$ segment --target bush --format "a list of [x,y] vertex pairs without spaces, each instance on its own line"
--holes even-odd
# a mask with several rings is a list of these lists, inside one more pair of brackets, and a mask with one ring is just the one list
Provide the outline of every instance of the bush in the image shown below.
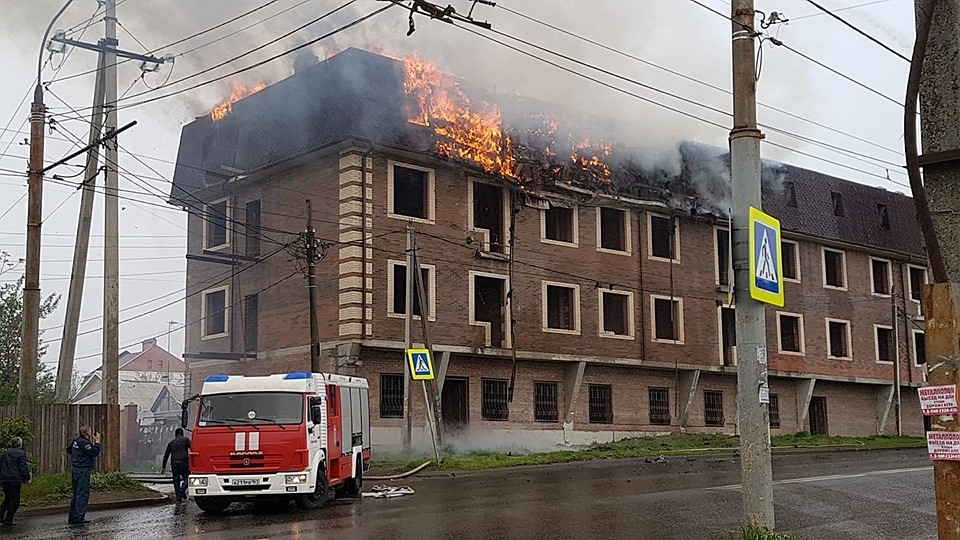
[[787,533],[781,533],[775,532],[764,526],[754,525],[740,527],[739,534],[732,534],[729,540],[796,540],[795,537]]
[[14,437],[21,437],[27,445],[32,439],[32,425],[28,417],[16,417],[0,421],[0,444],[4,449],[8,446]]
[[[31,484],[23,486],[23,499],[24,505],[29,506],[52,504],[72,498],[72,491],[71,478],[69,474],[51,474],[35,476]],[[143,485],[122,473],[107,473],[101,474],[97,473],[91,476],[91,492],[101,492],[115,490],[124,490],[137,491],[146,489]]]

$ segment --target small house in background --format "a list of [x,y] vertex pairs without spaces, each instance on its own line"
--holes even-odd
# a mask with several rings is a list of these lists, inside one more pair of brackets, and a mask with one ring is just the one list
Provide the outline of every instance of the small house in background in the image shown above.
[[[180,403],[183,399],[185,379],[185,363],[158,345],[155,338],[143,342],[140,352],[123,351],[119,357],[119,370],[118,395],[121,408],[121,465],[127,470],[146,467],[154,467],[161,454],[165,440],[173,436],[173,432],[179,424]],[[97,404],[102,402],[102,368],[98,368],[83,378],[79,389],[70,402],[74,404]]]

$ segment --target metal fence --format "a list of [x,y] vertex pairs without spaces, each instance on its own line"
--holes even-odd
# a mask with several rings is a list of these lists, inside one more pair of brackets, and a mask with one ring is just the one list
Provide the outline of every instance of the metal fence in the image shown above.
[[[28,453],[38,466],[37,473],[42,474],[70,472],[70,461],[66,449],[77,436],[80,427],[86,425],[102,435],[102,452],[97,461],[96,472],[112,472],[120,469],[120,410],[119,405],[78,405],[50,404],[36,406],[33,415],[32,438],[25,446]],[[20,416],[15,406],[0,407],[0,421]]]

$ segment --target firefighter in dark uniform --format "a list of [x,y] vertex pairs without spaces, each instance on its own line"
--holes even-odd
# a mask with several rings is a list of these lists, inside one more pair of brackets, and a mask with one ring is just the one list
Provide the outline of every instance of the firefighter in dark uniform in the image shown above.
[[95,465],[96,458],[101,452],[101,438],[98,432],[91,437],[91,427],[84,426],[79,429],[79,435],[66,450],[71,455],[73,496],[71,502],[68,521],[71,524],[78,524],[89,523],[85,518],[89,499],[91,473]]

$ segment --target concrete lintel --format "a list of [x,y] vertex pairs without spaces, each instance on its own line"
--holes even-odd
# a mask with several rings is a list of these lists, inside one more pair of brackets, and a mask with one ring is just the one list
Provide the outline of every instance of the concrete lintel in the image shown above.
[[681,405],[680,409],[679,426],[682,428],[686,427],[696,394],[700,374],[700,370],[694,370],[681,372],[679,392],[676,397]]
[[571,363],[565,367],[564,382],[564,399],[563,420],[565,424],[573,422],[573,407],[576,397],[579,393],[581,387],[586,365],[585,360],[577,363]]
[[443,351],[440,355],[440,360],[438,366],[436,378],[437,391],[441,396],[449,363],[451,354],[450,351]]
[[880,387],[876,389],[878,406],[878,411],[877,434],[882,435],[885,433],[890,411],[893,405],[895,396],[895,386],[891,385],[888,387]]
[[813,378],[801,379],[796,381],[797,391],[797,431],[802,431],[808,415],[810,403],[812,399],[817,379]]

